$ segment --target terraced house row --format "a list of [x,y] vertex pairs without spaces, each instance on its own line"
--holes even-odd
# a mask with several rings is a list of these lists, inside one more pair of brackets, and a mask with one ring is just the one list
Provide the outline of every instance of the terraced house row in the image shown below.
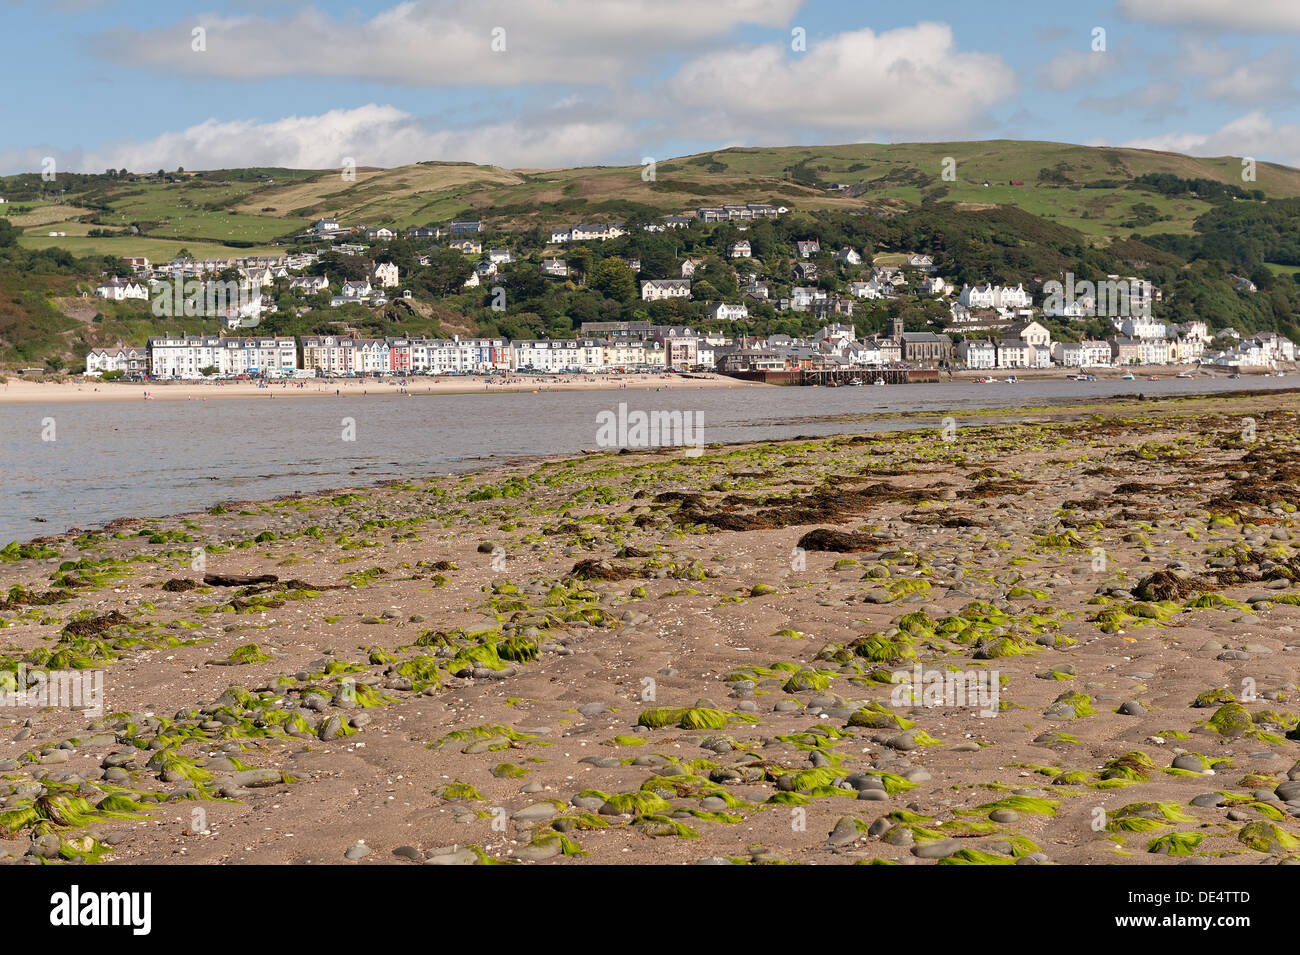
[[561,373],[697,367],[700,363],[712,364],[712,351],[707,342],[684,338],[673,331],[665,340],[632,337],[563,339],[509,340],[502,338],[363,338],[352,336],[261,337],[179,336],[149,338],[147,347],[129,346],[92,350],[86,357],[85,371],[89,376],[110,373],[165,379],[198,379],[208,377],[295,377],[422,374],[439,375],[526,371],[542,373]]

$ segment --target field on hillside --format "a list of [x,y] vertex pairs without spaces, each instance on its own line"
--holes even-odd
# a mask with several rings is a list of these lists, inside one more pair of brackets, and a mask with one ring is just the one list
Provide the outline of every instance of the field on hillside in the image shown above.
[[[658,162],[653,181],[643,180],[641,165],[517,171],[465,163],[431,162],[385,170],[361,167],[354,181],[342,180],[339,170],[242,170],[205,173],[177,183],[125,182],[97,185],[84,200],[109,207],[92,223],[75,221],[87,212],[76,194],[62,196],[62,206],[44,206],[12,221],[24,230],[23,245],[48,246],[48,230],[83,236],[92,227],[125,228],[137,223],[147,237],[124,243],[79,243],[78,250],[115,252],[125,244],[142,255],[145,241],[176,240],[198,255],[197,243],[247,242],[265,246],[301,231],[315,218],[334,215],[346,224],[384,225],[396,228],[441,222],[460,215],[479,215],[500,229],[548,227],[590,218],[619,218],[633,211],[667,214],[725,202],[772,201],[800,209],[867,210],[938,199],[963,203],[1013,206],[1106,241],[1117,235],[1190,232],[1193,221],[1211,205],[1192,197],[1166,197],[1148,189],[1128,188],[1134,178],[1151,172],[1210,179],[1282,197],[1300,196],[1300,170],[1260,163],[1256,182],[1241,182],[1241,160],[1229,157],[1203,159],[1156,151],[1037,142],[985,141],[960,143],[858,144],[827,146],[728,149]],[[862,184],[863,194],[851,197],[829,186]],[[956,178],[942,179],[945,168]]]
[[134,236],[92,237],[73,235],[69,228],[67,237],[49,237],[42,234],[24,235],[21,241],[24,246],[35,249],[55,247],[65,249],[77,256],[110,255],[121,257],[140,256],[149,258],[151,262],[170,262],[182,248],[195,258],[222,258],[251,255],[271,255],[284,253],[284,247],[265,245],[237,248],[213,242],[173,240]]

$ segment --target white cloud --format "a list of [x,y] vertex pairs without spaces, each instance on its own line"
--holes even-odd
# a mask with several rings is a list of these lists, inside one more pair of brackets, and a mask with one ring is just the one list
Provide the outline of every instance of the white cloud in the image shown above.
[[1300,5],[1293,0],[1121,0],[1119,7],[1122,13],[1132,18],[1166,26],[1211,28],[1247,32],[1259,32],[1300,31]]
[[1095,81],[1109,74],[1116,65],[1114,55],[1106,52],[1096,52],[1089,50],[1069,50],[1056,56],[1048,63],[1040,67],[1039,74],[1040,81],[1049,88],[1059,91],[1071,89],[1083,83]]
[[[160,168],[202,169],[261,166],[313,169],[338,168],[346,156],[354,159],[358,165],[390,167],[425,160],[454,160],[513,166],[554,166],[592,163],[612,155],[627,154],[627,162],[637,162],[635,138],[621,121],[600,114],[584,120],[574,112],[538,116],[532,123],[515,120],[484,124],[468,129],[450,130],[419,120],[394,107],[372,104],[354,109],[334,110],[318,116],[294,116],[268,122],[209,120],[176,132],[168,132],[148,141],[112,143],[89,151],[54,152],[60,171],[99,171],[113,167],[145,172]],[[40,168],[41,149],[29,149],[0,155],[0,168]]]
[[1080,103],[1084,108],[1105,113],[1116,113],[1126,110],[1139,110],[1148,121],[1163,118],[1175,110],[1182,94],[1182,88],[1175,83],[1156,81],[1133,90],[1110,96],[1092,96],[1084,98]]
[[1293,166],[1300,166],[1300,124],[1278,124],[1260,111],[1252,111],[1209,133],[1185,132],[1172,132],[1125,142],[1118,145],[1184,153],[1189,155],[1212,157],[1222,156],[1253,157],[1269,156]]
[[1241,105],[1254,105],[1293,98],[1295,94],[1293,79],[1297,72],[1296,58],[1289,50],[1277,48],[1236,66],[1229,72],[1206,83],[1204,92],[1212,97]]
[[868,29],[837,34],[824,40],[809,36],[806,54],[791,53],[787,46],[774,44],[713,52],[685,63],[668,85],[684,109],[701,111],[692,117],[701,128],[713,128],[715,136],[755,135],[765,141],[789,141],[791,129],[812,129],[841,134],[880,130],[896,136],[935,135],[976,128],[986,110],[1012,93],[1016,84],[1014,71],[997,55],[956,51],[951,27],[942,23],[924,23],[877,34]]
[[[788,22],[803,0],[580,0],[444,0],[401,3],[362,21],[337,18],[309,7],[284,18],[204,14],[156,29],[121,28],[96,37],[91,49],[126,65],[150,67],[164,72],[252,80],[284,76],[329,76],[413,86],[511,85],[524,83],[607,84],[622,82],[635,67],[667,52],[696,49],[708,41],[724,38],[743,23],[776,28]],[[206,51],[192,50],[191,32],[196,26],[205,29]],[[492,49],[497,29],[503,30],[504,51]]]

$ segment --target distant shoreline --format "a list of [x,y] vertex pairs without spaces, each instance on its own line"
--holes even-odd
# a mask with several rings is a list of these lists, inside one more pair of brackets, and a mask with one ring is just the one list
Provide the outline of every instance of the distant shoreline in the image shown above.
[[101,382],[92,380],[57,382],[26,381],[12,378],[0,386],[0,405],[143,400],[210,400],[261,398],[327,397],[336,394],[345,397],[408,395],[412,396],[515,393],[527,394],[568,391],[619,390],[653,391],[659,389],[758,387],[764,386],[720,375],[689,376],[666,374],[572,375],[543,378],[523,376],[408,376],[404,386],[399,378],[337,379],[274,379],[263,382],[244,380],[158,382]]

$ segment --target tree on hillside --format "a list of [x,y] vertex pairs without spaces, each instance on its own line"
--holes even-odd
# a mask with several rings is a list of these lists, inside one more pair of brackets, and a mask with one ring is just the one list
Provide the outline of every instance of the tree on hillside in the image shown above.
[[601,261],[592,273],[589,285],[609,298],[624,304],[634,301],[637,297],[637,285],[635,275],[627,265],[616,259],[608,258]]
[[430,253],[430,266],[419,273],[419,277],[430,291],[440,295],[454,294],[460,290],[473,271],[473,266],[463,254],[454,249],[439,248]]

